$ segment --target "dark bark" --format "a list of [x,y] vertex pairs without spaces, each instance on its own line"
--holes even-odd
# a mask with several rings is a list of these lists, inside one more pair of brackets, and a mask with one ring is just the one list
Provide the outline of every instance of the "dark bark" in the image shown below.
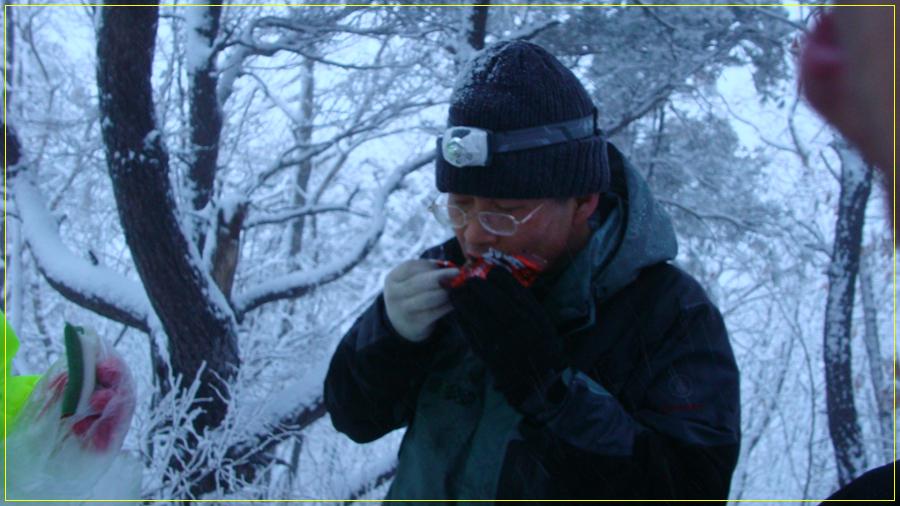
[[5,177],[9,177],[8,169],[16,165],[20,161],[21,155],[21,146],[17,137],[13,129],[4,122],[3,126],[5,134]]
[[829,282],[824,331],[824,354],[826,385],[826,398],[829,430],[837,462],[839,484],[843,487],[865,470],[865,454],[862,444],[862,436],[855,409],[851,365],[851,337],[855,282],[858,274],[862,234],[866,205],[871,187],[872,173],[845,144],[834,144],[834,148],[842,160],[841,188],[832,258],[828,273]]
[[102,9],[102,22],[98,35],[98,81],[102,128],[108,167],[122,227],[138,273],[168,339],[170,362],[173,374],[184,376],[183,386],[189,385],[197,376],[202,364],[206,363],[196,401],[204,410],[194,423],[198,433],[218,425],[225,415],[227,390],[223,381],[233,377],[240,365],[235,324],[229,311],[214,302],[209,293],[217,289],[192,257],[188,242],[178,222],[176,206],[168,176],[168,157],[157,131],[153,115],[151,72],[158,18],[158,6],[108,7]]
[[[209,202],[212,196],[215,178],[220,136],[222,125],[222,114],[218,103],[216,91],[218,79],[214,66],[215,51],[208,60],[189,76],[191,81],[190,92],[190,122],[193,159],[188,171],[188,176],[194,187],[193,205],[195,210],[203,209]],[[188,7],[209,9],[210,25],[208,30],[198,30],[202,36],[214,42],[218,32],[221,6],[212,6],[208,7]]]
[[489,0],[476,2],[481,5],[473,6],[471,17],[471,26],[472,30],[467,35],[469,44],[473,49],[478,50],[483,49],[485,45],[486,29],[489,5]]
[[[14,25],[13,21],[14,9],[9,7],[12,2],[4,2],[5,17],[6,52],[5,75],[5,103],[7,107],[11,103],[12,97],[12,90],[15,48]],[[3,121],[3,125],[5,136],[5,177],[8,177],[8,168],[15,165],[19,162],[21,155],[21,146],[16,135],[14,130]],[[5,224],[4,226],[4,237],[5,235]]]
[[[13,9],[8,7],[12,2],[4,2],[5,33],[6,37],[5,92],[4,104],[8,105],[11,99],[12,91],[11,85],[13,77],[14,50]],[[3,127],[5,135],[4,154],[4,185],[9,177],[9,167],[17,165],[21,157],[21,147],[14,131],[3,121]],[[4,243],[4,263],[0,273],[1,278],[0,283],[0,302],[4,312],[7,311],[6,286],[7,272],[6,268],[10,263],[10,258],[7,252],[6,241],[7,234],[6,219],[4,219],[3,231]],[[4,213],[6,209],[6,202],[4,202]]]

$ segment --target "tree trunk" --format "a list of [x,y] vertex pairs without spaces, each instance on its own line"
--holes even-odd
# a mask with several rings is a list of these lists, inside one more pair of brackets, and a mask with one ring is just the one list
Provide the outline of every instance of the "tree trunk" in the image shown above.
[[471,29],[468,34],[468,42],[471,47],[476,50],[484,49],[485,43],[487,18],[490,0],[477,1],[478,5],[474,6],[472,10],[469,25]]
[[844,486],[860,474],[866,467],[866,457],[854,402],[851,362],[851,348],[850,344],[855,282],[858,273],[862,234],[866,204],[871,187],[872,173],[860,157],[845,144],[837,142],[831,145],[841,159],[841,188],[831,263],[828,272],[829,283],[824,330],[824,354],[826,385],[826,399],[829,429],[837,463],[839,485]]
[[455,57],[455,68],[458,73],[470,59],[476,51],[483,49],[485,44],[486,29],[489,6],[489,1],[473,2],[475,5],[468,6],[461,11],[461,28],[458,34],[458,38],[452,46],[451,51]]
[[892,418],[893,406],[893,401],[891,397],[891,386],[886,381],[882,366],[883,362],[880,349],[876,307],[871,280],[871,259],[862,252],[860,262],[859,283],[864,312],[865,342],[869,364],[871,384],[875,395],[877,415],[879,422],[884,458],[886,462],[893,460],[893,422]]
[[221,6],[188,7],[188,9],[206,9],[205,23],[198,26],[189,26],[188,29],[197,31],[188,35],[190,40],[195,40],[199,46],[210,49],[210,56],[202,61],[191,62],[195,67],[188,69],[191,83],[190,90],[190,119],[192,160],[188,172],[188,178],[193,184],[194,195],[192,201],[194,209],[198,211],[204,208],[211,200],[215,178],[220,136],[222,125],[222,114],[218,103],[216,89],[218,80],[214,65],[214,54],[211,50],[218,32]]
[[[308,145],[312,138],[314,113],[314,60],[306,58],[304,62],[304,74],[301,85],[301,100],[300,117],[303,123],[295,132],[295,141],[302,145]],[[312,158],[304,160],[299,166],[296,175],[296,187],[293,202],[296,207],[301,207],[307,203],[308,184],[312,171],[313,165]],[[305,222],[305,217],[301,216],[294,221],[291,226],[291,241],[288,255],[292,258],[302,250],[302,239]]]
[[102,8],[102,22],[98,35],[98,81],[102,129],[108,167],[122,227],[138,273],[166,334],[172,374],[183,375],[185,387],[195,380],[202,364],[206,363],[195,403],[202,405],[203,411],[193,424],[198,433],[217,426],[224,418],[227,408],[227,390],[225,381],[234,376],[240,366],[234,316],[218,288],[200,266],[199,256],[182,231],[168,174],[168,158],[153,118],[151,71],[158,20],[158,7],[107,7]]

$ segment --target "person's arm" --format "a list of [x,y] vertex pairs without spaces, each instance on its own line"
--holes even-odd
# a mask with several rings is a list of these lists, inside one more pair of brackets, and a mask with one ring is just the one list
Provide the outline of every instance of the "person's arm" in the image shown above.
[[528,415],[521,428],[528,447],[546,449],[540,457],[546,468],[556,468],[570,478],[575,489],[569,492],[582,497],[632,499],[726,499],[739,450],[739,408],[738,373],[721,316],[713,306],[704,304],[683,309],[658,350],[642,366],[654,371],[647,374],[646,395],[630,412],[598,383],[582,372],[572,373],[571,369],[562,375],[563,393],[555,392],[555,405],[541,392],[532,396],[519,408]]
[[359,318],[342,340],[332,358],[325,382],[324,398],[335,428],[359,443],[369,442],[407,424],[414,408],[418,389],[428,370],[428,364],[433,356],[441,336],[435,335],[421,342],[413,342],[403,338],[392,327],[386,313],[383,295],[380,295],[373,305]]
[[358,442],[369,442],[408,423],[415,406],[418,390],[434,359],[435,354],[445,332],[439,320],[452,310],[446,291],[440,285],[442,278],[459,274],[457,268],[441,268],[432,261],[421,259],[402,262],[386,278],[384,292],[358,320],[341,342],[332,359],[325,383],[325,401],[336,429]]

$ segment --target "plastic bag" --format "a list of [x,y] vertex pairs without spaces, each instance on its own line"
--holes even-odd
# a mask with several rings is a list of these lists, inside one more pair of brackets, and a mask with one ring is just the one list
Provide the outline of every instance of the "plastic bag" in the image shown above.
[[510,271],[513,275],[523,286],[528,287],[535,281],[546,265],[546,261],[535,255],[506,255],[492,248],[472,265],[459,266],[447,261],[436,261],[438,265],[445,267],[460,267],[460,273],[457,277],[451,280],[441,280],[441,285],[445,288],[461,286],[468,279],[475,277],[486,279],[488,273],[494,266],[500,266]]
[[56,361],[37,383],[18,412],[10,421],[7,430],[7,499],[79,500],[91,498],[92,490],[108,471],[114,460],[121,457],[120,450],[134,412],[136,401],[133,379],[122,357],[90,328],[83,329],[67,326],[67,356]]

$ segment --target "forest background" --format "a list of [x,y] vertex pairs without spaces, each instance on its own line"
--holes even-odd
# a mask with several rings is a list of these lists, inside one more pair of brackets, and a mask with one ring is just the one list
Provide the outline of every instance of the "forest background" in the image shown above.
[[804,105],[796,83],[798,47],[819,6],[814,4],[677,7],[630,1],[589,5],[400,6],[392,2],[332,6],[214,7],[165,3],[157,9],[16,3],[5,4],[6,207],[3,305],[23,344],[12,373],[39,374],[63,354],[63,321],[92,326],[124,355],[137,381],[140,403],[124,448],[143,464],[142,496],[147,499],[350,499],[383,497],[392,476],[402,429],[368,445],[357,445],[334,431],[322,402],[322,382],[333,349],[354,320],[376,298],[391,267],[450,237],[425,210],[435,197],[433,163],[456,74],[473,52],[496,40],[527,39],[550,49],[583,80],[599,109],[601,126],[640,170],[675,223],[679,241],[676,264],[698,278],[724,315],[741,372],[743,442],[730,499],[822,499],[865,470],[894,460],[895,318],[894,251],[883,194],[870,168]]

